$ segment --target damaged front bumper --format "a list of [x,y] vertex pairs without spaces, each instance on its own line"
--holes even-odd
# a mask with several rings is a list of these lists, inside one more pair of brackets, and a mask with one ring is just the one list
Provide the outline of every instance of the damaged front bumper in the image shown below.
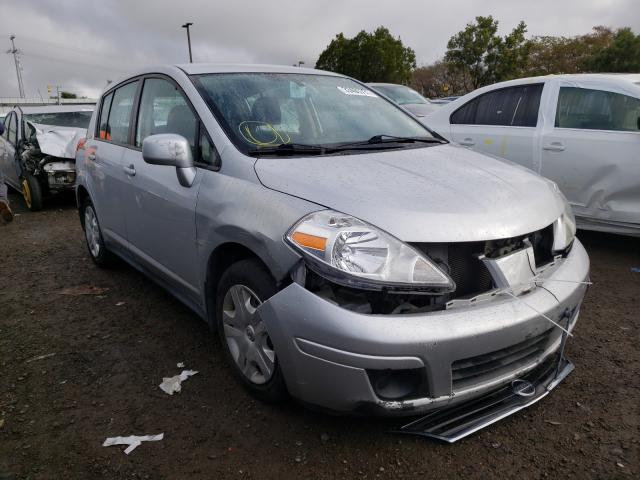
[[535,370],[557,356],[563,342],[563,331],[550,323],[549,318],[573,329],[587,286],[583,282],[588,278],[589,260],[583,247],[577,239],[568,256],[546,272],[536,288],[515,298],[496,294],[485,300],[435,312],[397,315],[367,315],[344,309],[293,283],[262,304],[258,310],[270,333],[289,392],[303,402],[336,412],[358,412],[392,416],[409,416],[455,406],[488,395]]

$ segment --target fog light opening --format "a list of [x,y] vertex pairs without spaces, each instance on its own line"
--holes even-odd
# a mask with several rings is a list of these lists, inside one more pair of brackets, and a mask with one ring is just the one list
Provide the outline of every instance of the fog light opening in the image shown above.
[[399,400],[426,395],[424,387],[426,383],[423,369],[404,369],[402,370],[369,370],[368,372],[373,389],[375,393],[379,398],[387,400]]

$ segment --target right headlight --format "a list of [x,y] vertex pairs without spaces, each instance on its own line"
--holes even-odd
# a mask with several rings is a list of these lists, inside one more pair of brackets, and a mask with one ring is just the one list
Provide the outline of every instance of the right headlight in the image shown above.
[[330,210],[326,210],[309,214],[296,223],[285,236],[285,241],[302,254],[312,270],[335,283],[370,290],[441,292],[449,292],[455,289],[454,281],[425,255],[387,233],[354,217]]
[[553,252],[558,253],[566,251],[571,245],[575,238],[576,230],[576,221],[571,207],[566,198],[558,188],[556,184],[556,192],[564,202],[564,210],[560,217],[554,222],[554,233]]

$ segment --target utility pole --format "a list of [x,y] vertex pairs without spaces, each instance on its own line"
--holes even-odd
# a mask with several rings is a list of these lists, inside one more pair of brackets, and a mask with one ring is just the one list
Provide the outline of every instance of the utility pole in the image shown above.
[[10,39],[12,44],[12,48],[5,53],[13,53],[18,83],[20,98],[25,98],[24,86],[23,84],[22,73],[21,71],[22,69],[19,56],[20,52],[15,46],[14,40],[16,35],[10,35]]
[[188,22],[183,25],[182,24],[182,28],[186,28],[187,34],[188,43],[189,57],[189,62],[193,64],[192,58],[192,54],[190,36],[190,26],[194,24],[192,22]]

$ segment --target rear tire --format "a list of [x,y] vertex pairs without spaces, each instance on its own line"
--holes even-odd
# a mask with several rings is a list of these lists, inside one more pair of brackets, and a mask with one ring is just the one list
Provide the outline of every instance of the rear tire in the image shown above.
[[273,403],[283,402],[288,396],[284,380],[274,348],[264,324],[255,311],[258,305],[272,296],[277,292],[275,282],[265,267],[256,259],[245,259],[232,264],[223,274],[218,284],[216,299],[216,322],[221,344],[233,373],[240,382],[252,395],[261,400]]
[[81,206],[81,221],[89,254],[96,265],[101,268],[107,268],[113,265],[115,261],[115,257],[105,246],[97,216],[93,204],[89,198],[86,198]]
[[30,211],[38,211],[42,209],[43,205],[43,195],[42,188],[37,178],[30,174],[26,174],[26,176],[21,178],[21,182],[22,194],[26,205]]

